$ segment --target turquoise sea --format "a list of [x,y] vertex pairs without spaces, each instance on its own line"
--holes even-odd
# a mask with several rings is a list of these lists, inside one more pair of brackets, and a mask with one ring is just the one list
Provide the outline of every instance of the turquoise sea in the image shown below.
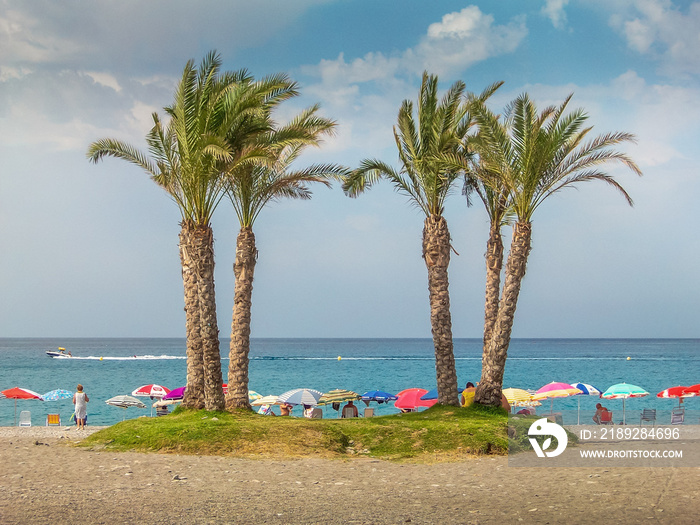
[[[0,390],[19,386],[43,393],[59,388],[74,391],[77,383],[82,383],[89,396],[88,425],[108,425],[129,418],[150,414],[151,399],[143,398],[150,408],[124,410],[106,405],[104,401],[116,395],[128,394],[143,384],[157,383],[172,389],[185,385],[186,378],[185,339],[0,339]],[[670,410],[678,404],[677,400],[655,398],[658,392],[670,386],[700,384],[700,340],[634,339],[516,339],[511,342],[504,386],[535,390],[552,381],[589,383],[603,390],[616,383],[625,382],[641,386],[651,394],[647,397],[627,400],[626,405],[627,423],[633,423],[643,408],[656,408],[659,422],[670,422]],[[306,387],[324,391],[341,388],[362,392],[377,389],[394,393],[409,387],[435,388],[435,373],[431,339],[254,339],[251,344],[250,388],[262,394],[280,394],[293,388]],[[481,341],[477,339],[456,339],[455,354],[460,388],[468,381],[478,382],[481,370]],[[47,413],[60,413],[66,423],[73,410],[71,400],[49,402],[18,400],[16,410],[31,410],[33,425],[43,425]],[[589,422],[598,399],[589,395],[555,400],[553,410],[563,412],[565,423],[576,423],[578,401],[581,406],[581,421]],[[15,400],[0,399],[0,426],[14,425]],[[700,416],[700,397],[686,399],[686,423],[698,424]],[[71,351],[74,359],[51,359],[44,352],[55,351],[59,345]],[[228,340],[221,340],[222,368],[226,379],[228,368]],[[611,400],[603,403],[621,419],[622,402]],[[391,404],[377,406],[375,413],[396,413]],[[537,413],[549,412],[551,404],[546,400]],[[335,412],[328,408],[325,417],[335,417]]]

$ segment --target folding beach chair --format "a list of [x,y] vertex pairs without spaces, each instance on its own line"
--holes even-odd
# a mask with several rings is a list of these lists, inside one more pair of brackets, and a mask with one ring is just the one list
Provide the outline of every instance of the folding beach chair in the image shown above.
[[679,424],[684,424],[685,409],[681,407],[678,407],[673,409],[671,415],[671,423],[672,425]]
[[367,418],[369,417],[373,417],[374,415],[374,408],[365,408],[364,410],[363,417]]
[[656,410],[654,409],[643,409],[643,411],[640,418],[640,427],[644,421],[652,422],[655,426],[656,416]]
[[61,425],[61,421],[60,414],[48,414],[46,417],[46,426],[59,426]]
[[603,425],[613,425],[613,411],[604,410],[601,412],[600,419],[600,424]]

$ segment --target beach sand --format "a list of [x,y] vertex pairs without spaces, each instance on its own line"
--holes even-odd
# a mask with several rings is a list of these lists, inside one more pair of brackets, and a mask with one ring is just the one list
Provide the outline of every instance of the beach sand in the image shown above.
[[424,464],[401,464],[365,458],[346,460],[309,459],[278,461],[166,454],[118,453],[77,448],[69,445],[96,429],[92,426],[85,431],[32,427],[32,429],[0,428],[0,524],[67,523],[186,523],[304,524],[319,523],[391,524],[592,523],[696,523],[700,508],[700,468],[509,468],[506,457],[475,457],[452,463]]

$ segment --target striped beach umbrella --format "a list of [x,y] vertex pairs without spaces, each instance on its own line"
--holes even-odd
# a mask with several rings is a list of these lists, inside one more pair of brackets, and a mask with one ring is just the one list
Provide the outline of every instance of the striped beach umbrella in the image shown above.
[[528,402],[532,400],[530,394],[526,390],[515,388],[508,388],[501,391],[511,405],[515,404],[517,402]]
[[546,385],[537,390],[532,396],[532,400],[540,400],[550,398],[550,412],[553,413],[553,399],[556,398],[568,397],[579,394],[582,391],[567,383],[557,382],[553,382]]
[[361,395],[353,391],[342,389],[334,389],[330,391],[323,394],[318,400],[317,405],[326,405],[336,403],[340,403],[350,401],[355,401],[361,399]]
[[574,388],[580,389],[581,393],[577,395],[578,409],[577,420],[577,424],[580,424],[580,396],[585,395],[591,396],[591,395],[599,397],[602,393],[599,389],[591,385],[580,382],[576,382],[571,384]]
[[248,392],[249,402],[252,403],[257,400],[263,397],[262,395],[254,391],[250,390]]
[[278,401],[280,403],[286,403],[292,405],[299,405],[316,406],[323,393],[313,389],[301,388],[288,391],[280,395]]

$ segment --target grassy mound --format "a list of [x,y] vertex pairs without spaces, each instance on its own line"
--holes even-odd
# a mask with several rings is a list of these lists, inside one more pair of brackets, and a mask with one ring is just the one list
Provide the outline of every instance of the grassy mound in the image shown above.
[[507,454],[507,421],[505,410],[474,405],[467,408],[435,406],[422,412],[354,419],[310,419],[262,416],[248,412],[237,413],[197,411],[178,409],[166,417],[137,419],[125,421],[91,435],[82,442],[81,446],[114,450],[149,451],[244,457],[283,458],[312,456],[316,457],[335,458],[359,455],[393,460],[412,459],[420,461],[438,461],[453,460],[471,454]]

